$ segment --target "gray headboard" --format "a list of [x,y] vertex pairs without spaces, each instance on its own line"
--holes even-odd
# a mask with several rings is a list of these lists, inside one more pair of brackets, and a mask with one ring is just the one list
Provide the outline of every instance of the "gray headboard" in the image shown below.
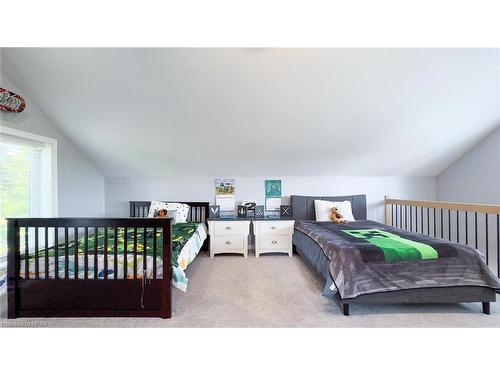
[[315,213],[314,200],[339,201],[343,201],[347,200],[351,202],[353,215],[356,220],[366,220],[367,216],[366,201],[366,195],[338,196],[331,196],[327,197],[321,196],[305,196],[291,195],[290,200],[290,204],[292,207],[292,214],[294,219],[301,220],[315,220]]

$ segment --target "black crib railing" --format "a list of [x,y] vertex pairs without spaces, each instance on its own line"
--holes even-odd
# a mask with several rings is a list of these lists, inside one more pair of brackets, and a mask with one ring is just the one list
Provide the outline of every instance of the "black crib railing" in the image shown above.
[[[167,271],[170,263],[171,219],[128,218],[124,219],[103,218],[27,218],[25,219],[8,219],[9,263],[11,276],[18,275],[25,279],[69,279],[71,271],[73,279],[99,279],[118,278],[118,259],[122,263],[123,273],[120,278],[138,278],[137,269],[142,270],[151,269],[151,278],[156,279],[159,272],[157,268],[157,257],[162,257],[164,270]],[[99,255],[102,260],[102,275],[98,276],[98,263]],[[127,275],[128,267],[134,268],[134,275]],[[142,264],[138,264],[138,255],[142,256]],[[153,263],[148,265],[148,254]],[[59,269],[61,263],[65,270]]]
[[471,246],[479,250],[485,256],[486,262],[490,267],[500,278],[500,205],[472,204],[449,202],[391,199],[386,197],[385,202],[385,220],[386,224],[405,230],[422,233],[437,238]]

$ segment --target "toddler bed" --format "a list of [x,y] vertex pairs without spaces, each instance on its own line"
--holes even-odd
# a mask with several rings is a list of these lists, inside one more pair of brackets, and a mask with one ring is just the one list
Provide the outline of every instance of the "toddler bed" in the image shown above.
[[9,318],[23,317],[80,316],[153,316],[171,318],[171,285],[185,292],[189,281],[184,272],[200,250],[207,249],[206,220],[208,216],[208,202],[185,202],[190,207],[187,222],[173,224],[171,218],[147,218],[150,202],[131,201],[130,206],[131,219],[101,218],[64,218],[8,219],[8,272],[7,282]]

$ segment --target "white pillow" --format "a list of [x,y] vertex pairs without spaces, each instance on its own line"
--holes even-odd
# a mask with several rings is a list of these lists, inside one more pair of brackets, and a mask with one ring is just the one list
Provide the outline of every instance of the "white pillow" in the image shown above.
[[150,207],[148,214],[148,217],[154,217],[156,211],[160,209],[165,209],[168,211],[175,211],[174,222],[177,223],[183,223],[187,222],[187,217],[190,209],[189,205],[181,203],[168,203],[156,201],[152,201]]
[[352,212],[351,203],[350,201],[336,202],[327,201],[321,200],[314,200],[315,208],[316,221],[331,221],[330,217],[331,209],[335,206],[346,221],[355,221]]

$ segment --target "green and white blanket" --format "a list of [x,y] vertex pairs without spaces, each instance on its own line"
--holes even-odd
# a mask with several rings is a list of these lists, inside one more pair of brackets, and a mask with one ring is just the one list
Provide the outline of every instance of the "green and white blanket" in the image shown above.
[[[207,236],[207,231],[204,224],[196,223],[177,223],[172,226],[172,249],[171,253],[172,271],[172,281],[174,286],[183,291],[187,290],[188,279],[184,272],[188,266],[194,259],[200,250]],[[114,229],[108,229],[107,238],[107,278],[114,278],[114,245],[117,240],[117,278],[124,278],[125,260],[125,251],[127,255],[127,278],[134,278],[133,264],[134,244],[133,234],[129,228],[125,241],[124,228],[119,228],[115,239]],[[142,228],[137,230],[137,267],[136,272],[138,278],[153,278],[153,245],[156,240],[157,271],[156,277],[163,278],[162,262],[163,254],[162,245],[163,237],[159,230],[155,239],[153,229],[146,230],[146,249],[144,249],[144,232]],[[97,272],[98,278],[104,278],[104,263],[105,257],[104,240],[105,234],[103,228],[96,233],[89,234],[88,243],[88,277],[93,278],[94,274],[95,254],[94,247],[97,241]],[[83,238],[79,238],[78,243],[71,240],[68,244],[68,278],[74,278],[77,272],[80,279],[84,277],[84,250],[85,246]],[[65,243],[58,243],[58,277],[64,277],[66,257]],[[55,246],[48,248],[49,278],[55,278]],[[39,278],[45,278],[45,249],[39,252]],[[30,253],[28,261],[29,277],[35,278],[35,259],[34,254]],[[5,283],[6,277],[5,272],[6,264],[0,268],[0,286]],[[21,277],[25,276],[25,256],[21,253]],[[147,267],[143,271],[143,263],[145,255]],[[77,251],[78,266],[75,262],[75,253]]]
[[420,288],[466,286],[488,287],[496,290],[500,289],[500,281],[492,272],[486,264],[483,256],[479,251],[468,246],[430,237],[422,234],[406,231],[371,221],[364,220],[343,224],[309,221],[304,220],[295,222],[295,230],[305,234],[318,244],[330,262],[329,271],[334,283],[334,287],[340,294],[341,298],[354,298],[361,295],[376,293]]

